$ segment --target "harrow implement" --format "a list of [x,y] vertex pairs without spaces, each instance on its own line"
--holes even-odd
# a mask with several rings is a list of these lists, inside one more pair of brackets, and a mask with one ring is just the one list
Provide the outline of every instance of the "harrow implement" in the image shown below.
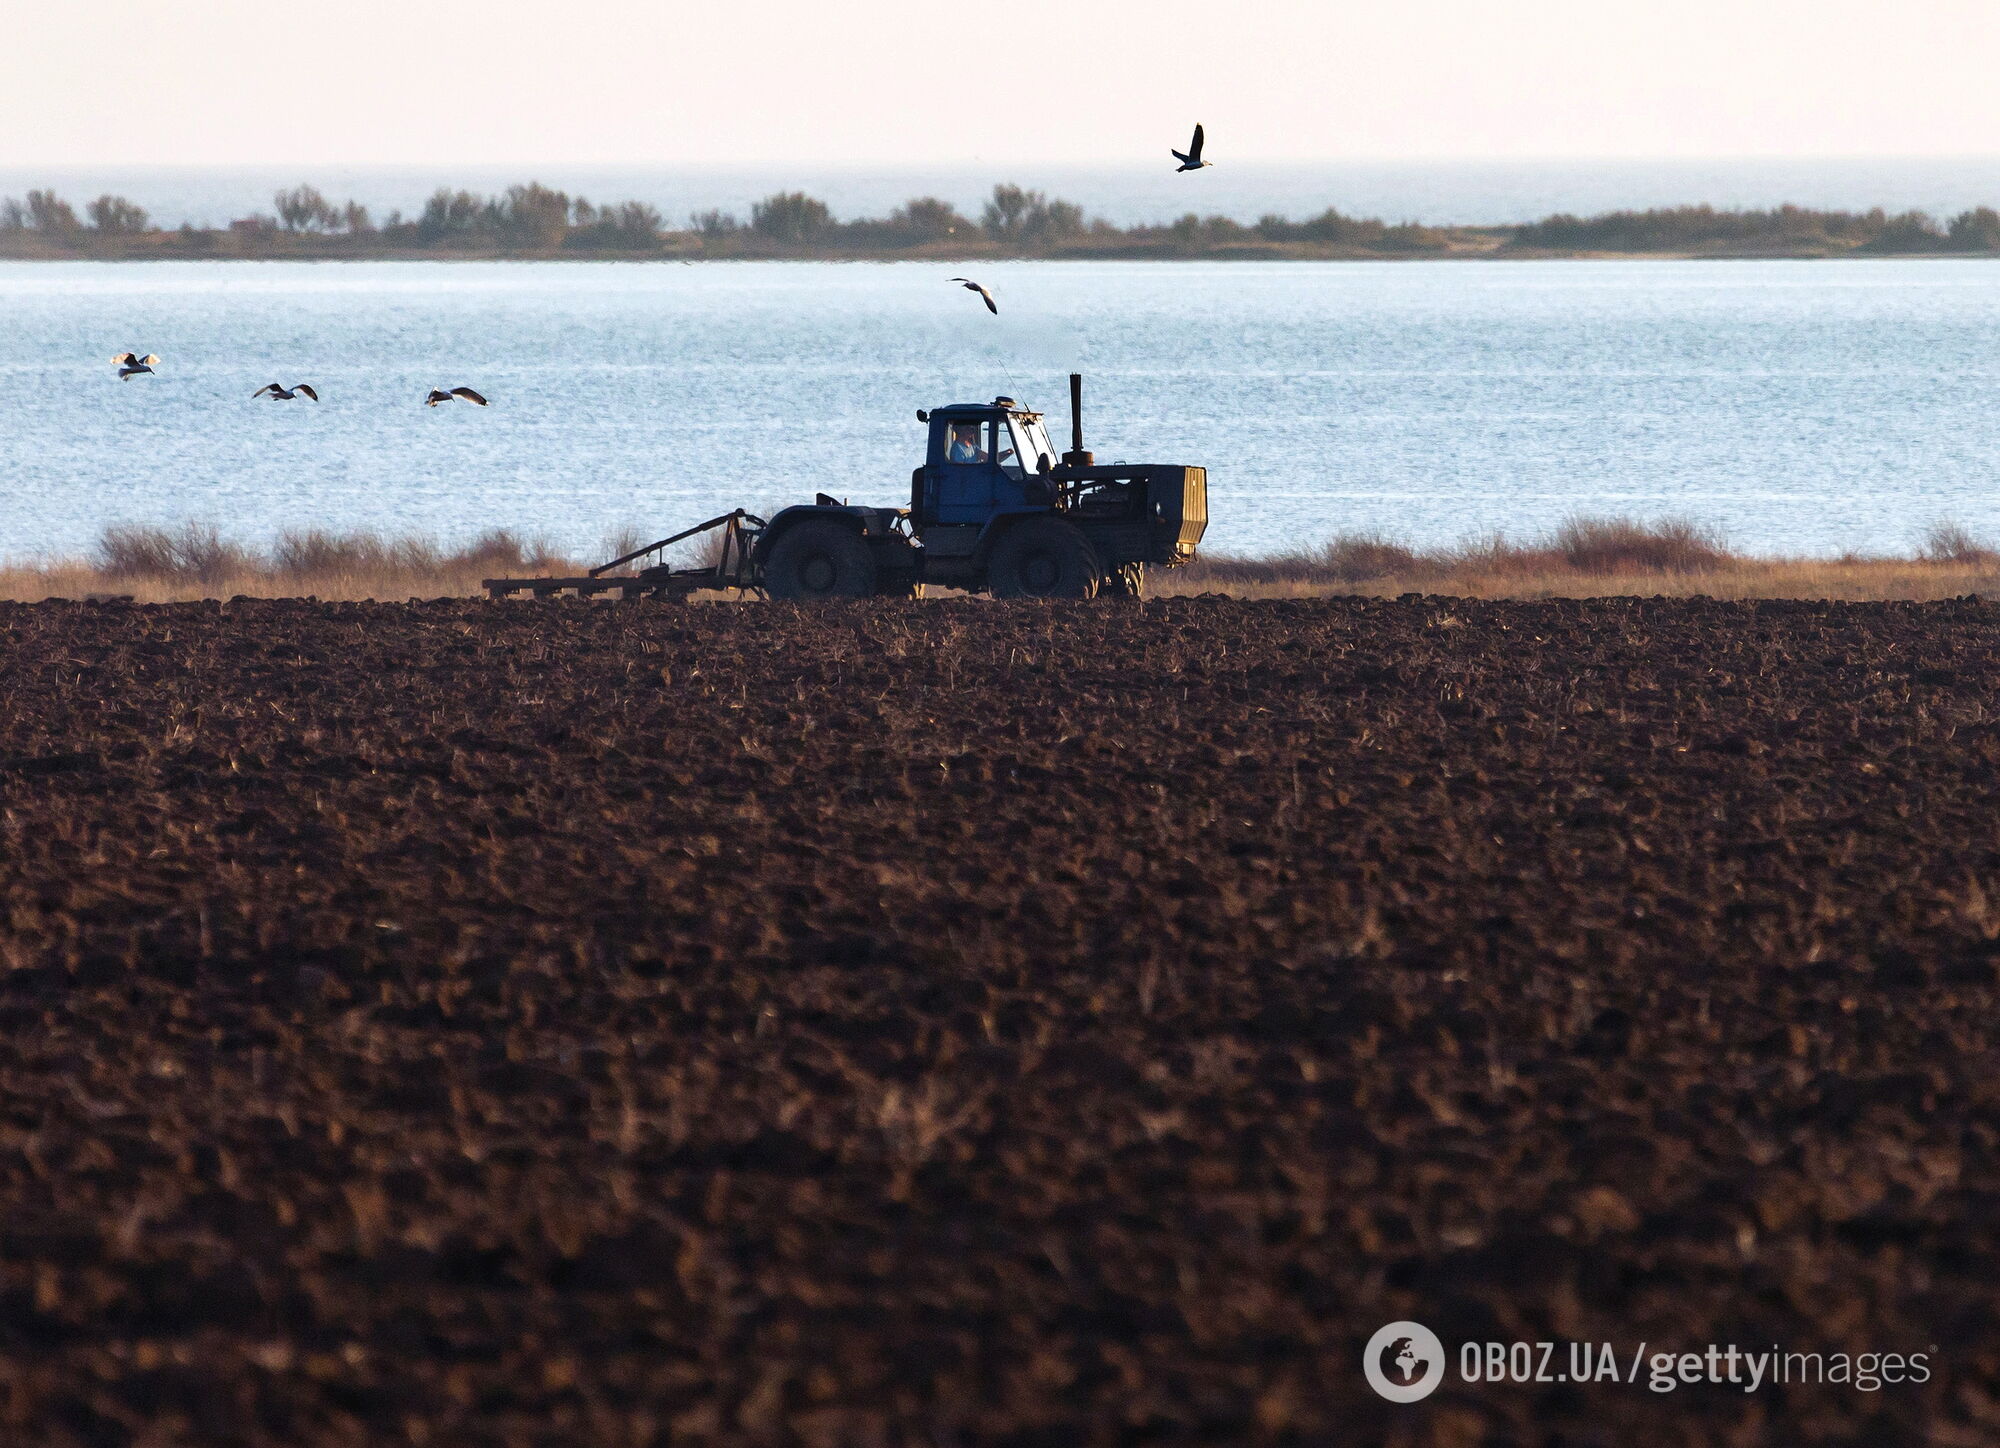
[[[747,588],[761,592],[751,554],[757,537],[769,524],[741,507],[601,564],[580,577],[501,578],[481,580],[491,600],[527,595],[537,598],[614,596],[620,600],[653,599],[682,600],[699,591]],[[723,530],[710,565],[676,568],[663,559],[635,570],[630,566],[671,546],[718,529]]]

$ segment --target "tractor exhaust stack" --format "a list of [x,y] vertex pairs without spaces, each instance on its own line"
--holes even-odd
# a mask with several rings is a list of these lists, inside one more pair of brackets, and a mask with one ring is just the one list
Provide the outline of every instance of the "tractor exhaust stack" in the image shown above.
[[1061,459],[1067,466],[1092,466],[1094,455],[1084,450],[1081,414],[1082,398],[1082,373],[1071,373],[1069,377],[1072,443],[1071,450]]

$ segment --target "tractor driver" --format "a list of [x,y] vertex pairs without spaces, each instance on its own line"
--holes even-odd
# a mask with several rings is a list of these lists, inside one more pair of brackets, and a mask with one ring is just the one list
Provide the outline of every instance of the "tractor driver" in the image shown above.
[[948,451],[948,461],[955,463],[979,463],[987,461],[987,454],[980,444],[981,425],[977,423],[953,425],[951,439]]

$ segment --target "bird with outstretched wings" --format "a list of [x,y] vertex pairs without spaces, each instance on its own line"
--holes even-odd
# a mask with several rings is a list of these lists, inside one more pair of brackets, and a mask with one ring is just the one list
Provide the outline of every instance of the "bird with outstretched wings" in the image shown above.
[[1198,122],[1194,129],[1189,151],[1185,153],[1175,150],[1170,150],[1170,154],[1181,163],[1176,169],[1180,172],[1193,171],[1214,164],[1202,159],[1205,142],[1204,127]]
[[455,387],[448,390],[432,389],[424,400],[424,405],[432,407],[458,399],[468,401],[483,407],[488,405],[487,399],[479,393],[468,387]]
[[997,315],[998,308],[995,299],[986,287],[969,279],[954,276],[953,281],[961,284],[966,290],[974,292],[981,297],[990,313]]

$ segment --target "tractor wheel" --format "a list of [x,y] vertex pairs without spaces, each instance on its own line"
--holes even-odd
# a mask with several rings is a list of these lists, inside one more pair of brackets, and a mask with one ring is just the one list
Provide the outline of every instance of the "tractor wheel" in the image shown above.
[[1146,597],[1147,567],[1144,562],[1130,562],[1108,571],[1105,576],[1100,596],[1139,599]]
[[1073,526],[1055,517],[1032,517],[1018,524],[995,545],[987,568],[991,592],[997,598],[1091,599],[1098,594],[1102,577],[1101,565],[1089,541]]
[[864,540],[849,527],[824,519],[805,521],[787,530],[772,547],[764,565],[764,587],[772,598],[784,600],[802,600],[872,596],[876,589],[877,572],[874,558]]

